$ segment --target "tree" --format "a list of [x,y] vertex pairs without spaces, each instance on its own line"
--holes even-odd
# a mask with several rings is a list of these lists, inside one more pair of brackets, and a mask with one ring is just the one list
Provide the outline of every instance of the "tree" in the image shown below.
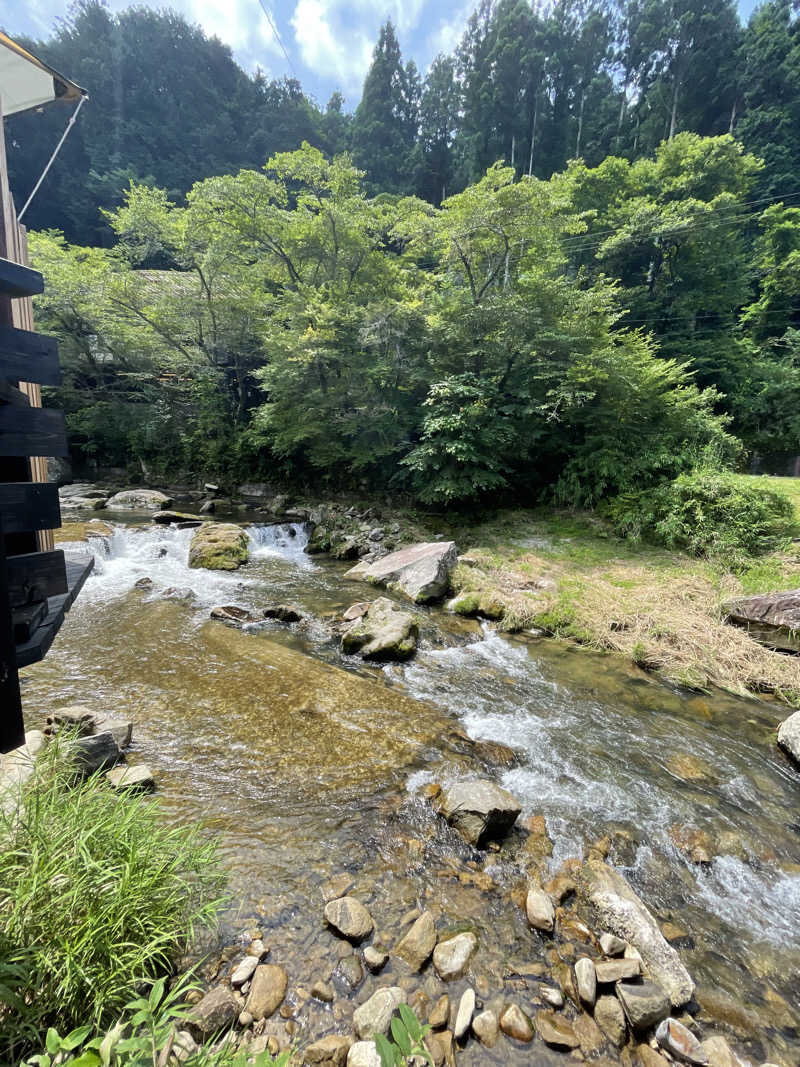
[[459,92],[455,76],[455,64],[452,58],[439,55],[433,61],[423,86],[420,107],[420,135],[421,162],[417,186],[418,194],[430,202],[438,204],[453,188],[456,167],[453,150],[454,137],[459,125]]

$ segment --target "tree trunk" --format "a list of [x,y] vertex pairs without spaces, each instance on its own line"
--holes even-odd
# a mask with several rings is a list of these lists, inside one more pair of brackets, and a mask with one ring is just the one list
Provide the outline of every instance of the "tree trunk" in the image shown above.
[[579,160],[580,156],[582,134],[585,99],[585,90],[582,88],[579,112],[578,127],[576,141],[576,149],[575,158]]
[[674,84],[671,113],[668,140],[672,141],[676,132],[678,99],[680,84],[680,78],[678,73],[676,72]]
[[515,164],[515,135],[512,134],[511,151],[511,167],[514,168]]
[[529,160],[528,176],[531,177],[533,168],[536,131],[538,112],[538,92],[535,103],[531,137]]
[[735,98],[734,99],[732,106],[730,121],[729,126],[729,134],[733,135],[735,126],[736,116],[737,111],[736,106],[737,102]]

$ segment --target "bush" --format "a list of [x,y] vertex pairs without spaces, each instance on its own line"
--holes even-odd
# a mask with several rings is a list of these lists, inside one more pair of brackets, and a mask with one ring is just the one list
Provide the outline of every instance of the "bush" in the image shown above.
[[39,758],[32,776],[23,789],[18,810],[0,814],[0,1061],[19,1062],[23,1053],[40,1041],[48,1025],[63,1033],[85,1024],[100,1028],[113,1024],[141,985],[172,971],[177,955],[187,947],[197,926],[213,920],[221,903],[221,880],[212,844],[200,842],[196,831],[164,825],[153,800],[114,792],[100,775],[75,784],[63,760],[63,742],[50,743]]
[[734,566],[749,558],[772,550],[792,535],[796,526],[793,504],[782,493],[746,481],[732,474],[717,471],[697,470],[651,490],[620,495],[607,506],[607,512],[618,534],[637,540],[642,539],[685,550],[694,555],[712,557]]

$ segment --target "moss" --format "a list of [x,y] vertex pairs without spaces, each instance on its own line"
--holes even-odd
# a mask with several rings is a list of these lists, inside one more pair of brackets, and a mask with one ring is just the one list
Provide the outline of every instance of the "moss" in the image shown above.
[[248,561],[249,538],[243,529],[233,524],[209,523],[199,527],[191,541],[189,556],[189,567],[216,570],[236,570]]

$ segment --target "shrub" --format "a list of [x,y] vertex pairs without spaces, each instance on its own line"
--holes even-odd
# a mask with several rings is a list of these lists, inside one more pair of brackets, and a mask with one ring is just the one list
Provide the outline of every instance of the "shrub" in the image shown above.
[[47,745],[21,795],[18,810],[0,812],[0,1058],[16,1063],[50,1025],[63,1034],[83,1024],[101,1028],[114,1022],[140,985],[171,971],[177,955],[187,947],[198,925],[213,920],[221,903],[221,880],[212,844],[201,842],[196,831],[164,825],[154,800],[114,792],[100,775],[74,783],[63,758],[63,741]]
[[607,513],[618,533],[629,538],[649,540],[696,555],[716,558],[730,565],[739,565],[749,558],[770,551],[791,536],[796,526],[792,502],[780,492],[751,483],[731,474],[717,471],[697,470],[651,490],[621,495],[607,505]]

